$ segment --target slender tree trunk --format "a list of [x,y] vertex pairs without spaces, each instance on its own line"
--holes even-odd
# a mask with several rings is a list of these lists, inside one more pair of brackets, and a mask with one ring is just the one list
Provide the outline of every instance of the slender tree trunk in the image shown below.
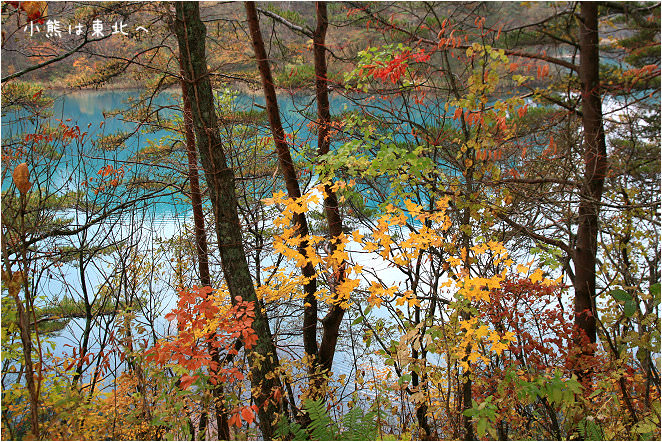
[[72,380],[72,385],[75,387],[82,376],[84,363],[83,358],[88,353],[89,338],[92,327],[92,307],[89,298],[85,276],[86,272],[86,267],[84,261],[84,239],[81,245],[81,250],[79,250],[79,273],[85,310],[85,324],[83,332],[83,340],[80,349],[79,356],[80,358],[77,364],[76,372]]
[[[318,155],[326,155],[330,149],[330,137],[331,119],[328,92],[328,86],[325,39],[328,26],[327,6],[326,2],[316,2],[316,13],[317,23],[313,38],[314,46],[314,63],[316,79],[316,91],[318,122]],[[319,364],[323,372],[331,370],[337,344],[339,329],[346,310],[335,303],[322,321],[323,327],[323,333],[319,351]],[[330,239],[329,255],[333,253],[336,249],[342,230],[342,220],[339,210],[337,196],[329,184],[324,187],[325,194],[324,205]],[[345,280],[345,269],[346,263],[342,261],[334,271],[332,288],[337,287]]]
[[[190,99],[184,80],[181,81],[183,104],[183,115],[190,186],[190,194],[193,211],[196,245],[196,252],[201,286],[211,286],[207,243],[204,216],[202,208],[202,197],[199,183],[198,168],[198,163],[195,146],[194,126]],[[230,436],[227,413],[224,407],[223,388],[222,383],[217,383],[213,388],[214,405],[219,439],[228,440]],[[218,350],[213,344],[215,337],[211,337],[208,343],[208,347],[212,360],[220,368],[221,362]],[[201,416],[200,422],[206,422],[206,416]],[[182,79],[184,77],[182,65]],[[205,431],[206,426],[200,428]]]
[[[424,431],[423,440],[431,440],[432,432],[427,419],[427,410],[428,412],[427,400],[419,404],[416,404],[416,416],[419,427]],[[421,385],[418,372],[414,370],[411,370],[412,382],[413,391],[424,389],[426,385]],[[415,306],[415,324],[417,325],[421,323],[420,312],[420,306]],[[419,357],[419,352],[412,348],[412,359],[417,362]],[[425,358],[425,351],[421,345],[421,354],[423,361]],[[414,293],[417,290],[413,289]]]
[[[16,303],[18,320],[17,323],[20,333],[26,371],[25,369],[26,384],[28,389],[30,409],[31,433],[32,437],[39,440],[39,415],[37,390],[34,379],[34,370],[32,360],[32,344],[29,317],[20,298],[20,290],[25,276],[25,272],[12,272],[7,264],[7,271],[2,271],[2,279],[7,285],[7,291],[14,299]],[[9,262],[6,257],[5,255],[5,262]]]
[[[472,408],[472,384],[470,363],[468,357],[472,350],[470,343],[466,350],[466,355],[464,359],[467,363],[468,369],[462,374],[462,412]],[[465,252],[465,257],[463,265],[466,279],[471,276],[471,260],[470,256],[471,242],[471,235],[467,233],[463,228],[460,241]],[[476,440],[476,436],[473,428],[472,418],[468,416],[462,415],[464,426],[464,440]],[[465,194],[469,199],[474,192],[473,179],[473,166],[469,166],[466,171]],[[462,227],[470,228],[471,224],[471,207],[463,208],[462,217]],[[460,314],[463,320],[467,321],[472,318],[472,314],[469,309],[472,300],[468,300],[469,304],[466,310],[463,309]],[[467,155],[475,165],[476,160],[475,155],[475,150],[471,148],[467,150]]]
[[206,29],[200,18],[198,2],[175,2],[176,17],[174,26],[178,41],[181,61],[185,76],[184,81],[191,104],[197,147],[206,177],[216,223],[216,231],[223,272],[232,302],[236,302],[236,297],[256,305],[253,327],[259,339],[253,350],[249,352],[253,400],[258,407],[258,423],[264,439],[272,439],[274,435],[274,423],[283,409],[283,403],[272,395],[276,389],[281,389],[280,380],[275,371],[278,366],[278,359],[265,311],[257,298],[244,250],[238,213],[233,171],[227,164],[218,129],[210,80],[207,69],[207,61],[205,49]]
[[[183,102],[183,115],[188,165],[188,174],[190,185],[190,196],[192,204],[195,231],[196,251],[200,279],[202,286],[211,286],[211,281],[209,268],[208,251],[202,202],[198,170],[198,162],[195,147],[194,125],[190,98],[184,81],[182,79],[181,83]],[[183,67],[182,65],[182,78],[184,75]]]
[[[574,253],[575,275],[575,324],[588,340],[588,344],[594,344],[596,340],[595,296],[596,290],[596,258],[597,250],[598,218],[607,165],[605,135],[603,126],[599,79],[599,62],[597,4],[592,2],[581,2],[581,11],[579,39],[580,53],[580,67],[579,72],[582,85],[582,120],[584,128],[584,161],[585,165],[584,178],[580,192],[579,223]],[[575,370],[579,379],[590,382],[591,370],[585,366],[594,352],[593,347],[582,344],[581,353]]]
[[[301,194],[295,168],[288,145],[285,140],[285,133],[281,123],[274,84],[259,24],[256,8],[254,2],[245,2],[248,23],[253,46],[265,96],[267,113],[282,172],[289,198],[293,199],[300,198]],[[314,266],[308,261],[302,268],[303,275],[310,280],[304,285],[305,299],[303,333],[304,350],[309,359],[309,365],[311,372],[316,364],[318,354],[317,341],[317,301],[315,294],[317,287]],[[295,214],[294,220],[298,235],[304,237],[308,236],[309,231],[305,213]],[[303,257],[307,256],[308,241],[302,241],[299,246],[298,251]]]
[[[462,373],[461,398],[462,408],[461,413],[464,429],[463,440],[477,440],[473,429],[472,418],[463,414],[463,412],[471,408],[472,408],[472,389],[471,370],[470,368]],[[471,319],[471,314],[467,312],[463,312],[462,317],[465,321]],[[471,345],[469,345],[466,350],[467,355],[464,360],[468,362],[468,355],[472,350]]]
[[[21,242],[22,246],[21,255],[23,267],[23,271],[12,272],[8,252],[6,246],[7,242],[3,231],[2,244],[2,254],[6,269],[2,271],[2,281],[6,284],[8,293],[15,300],[18,320],[17,325],[19,329],[25,366],[26,384],[29,398],[31,429],[31,436],[35,439],[40,439],[39,416],[39,403],[41,376],[41,368],[38,369],[37,383],[35,383],[35,371],[32,360],[32,333],[30,325],[30,315],[35,326],[35,333],[38,339],[36,316],[34,312],[34,307],[30,299],[28,276],[28,269],[25,220],[25,210],[27,202],[26,194],[21,191],[19,213]],[[20,298],[21,285],[24,287],[25,297],[25,305]],[[37,341],[38,347],[37,349],[40,353],[39,341]]]
[[[311,359],[310,372],[327,372],[331,370],[341,324],[345,310],[338,305],[332,305],[329,312],[322,320],[323,332],[319,351],[317,345],[317,332],[318,304],[315,296],[316,282],[313,278],[315,268],[309,263],[302,269],[303,275],[312,279],[304,288],[306,294],[305,301],[303,330],[304,350]],[[246,2],[247,16],[254,49],[264,89],[269,119],[289,198],[297,198],[301,195],[293,162],[285,139],[279,114],[276,93],[259,25],[256,8],[254,2]],[[314,35],[314,60],[316,80],[316,96],[318,104],[318,155],[324,155],[330,151],[330,126],[331,122],[328,89],[325,40],[328,23],[326,2],[316,2],[317,26]],[[337,246],[337,239],[342,233],[342,220],[339,212],[337,197],[330,186],[325,186],[324,204],[330,237],[329,253],[333,253]],[[334,279],[331,283],[332,289],[343,282],[345,277],[345,265],[343,261],[334,271]],[[308,225],[304,214],[300,214],[295,220],[300,235],[304,236],[308,234]],[[303,241],[298,251],[305,256],[308,243]],[[322,377],[322,382],[313,382],[317,391],[324,383]]]

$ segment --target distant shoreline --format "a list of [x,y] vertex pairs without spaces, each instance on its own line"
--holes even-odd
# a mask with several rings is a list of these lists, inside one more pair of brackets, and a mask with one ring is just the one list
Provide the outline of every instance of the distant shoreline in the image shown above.
[[[100,86],[70,87],[58,85],[54,85],[50,83],[38,81],[36,82],[28,81],[25,83],[32,83],[42,88],[46,91],[62,92],[95,91],[121,91],[142,90],[147,87],[136,84],[129,84],[125,82]],[[240,93],[257,94],[262,92],[262,86],[258,84],[253,87],[249,86],[246,82],[235,81],[224,84],[223,87],[227,87]],[[311,95],[315,93],[315,88],[311,87],[292,88],[280,87],[276,87],[277,94],[299,94],[303,93]],[[181,92],[181,87],[177,84],[172,84],[161,91]],[[218,84],[212,83],[215,91],[221,89]]]

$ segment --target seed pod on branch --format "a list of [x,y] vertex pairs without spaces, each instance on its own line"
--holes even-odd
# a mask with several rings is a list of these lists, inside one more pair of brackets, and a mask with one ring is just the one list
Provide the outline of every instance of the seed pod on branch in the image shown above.
[[32,184],[29,180],[29,171],[28,167],[26,163],[20,163],[15,169],[12,175],[14,183],[18,189],[22,194],[26,194],[30,189]]

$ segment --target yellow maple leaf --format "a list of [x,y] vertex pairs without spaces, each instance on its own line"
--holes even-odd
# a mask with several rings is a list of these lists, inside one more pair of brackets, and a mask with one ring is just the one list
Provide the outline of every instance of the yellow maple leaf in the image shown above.
[[474,363],[479,359],[481,359],[481,357],[480,353],[473,351],[475,352],[471,352],[468,356],[468,359],[470,363]]
[[530,277],[529,279],[534,283],[536,283],[542,280],[543,280],[543,273],[541,269],[537,269]]
[[472,247],[470,248],[478,255],[484,254],[488,249],[487,245],[483,243]]
[[275,193],[274,193],[272,198],[266,198],[261,201],[267,205],[274,205],[277,203],[281,203],[286,196],[286,192],[280,191]]
[[508,252],[506,250],[502,243],[495,241],[489,241],[487,244],[489,248],[493,253],[498,254],[503,254]]
[[352,234],[353,240],[356,242],[361,242],[364,237],[365,236],[358,231],[360,230],[355,230]]
[[412,216],[415,216],[421,213],[423,209],[420,205],[414,203],[410,200],[409,199],[405,199],[404,203],[407,210]]
[[371,293],[367,300],[371,306],[372,307],[380,307],[383,301],[380,297],[373,293]]
[[489,331],[488,327],[485,325],[481,325],[474,333],[476,337],[480,339],[481,338],[488,335]]
[[418,299],[414,298],[409,298],[407,301],[407,302],[410,308],[411,307],[416,306],[420,306],[420,302]]
[[274,249],[277,253],[282,254],[284,253],[285,247],[282,241],[276,240],[278,241],[274,241]]
[[347,300],[349,299],[352,291],[357,288],[361,281],[357,279],[346,278],[342,283],[337,286],[337,291],[340,299]]
[[456,257],[450,257],[445,261],[447,261],[449,265],[454,267],[462,264],[462,260]]
[[340,263],[346,260],[349,260],[349,256],[347,252],[342,247],[338,247],[333,253],[330,257],[330,258],[338,263]]
[[505,344],[499,341],[492,343],[492,345],[491,350],[498,355],[501,355],[504,350],[506,350],[509,346],[509,344]]
[[400,266],[406,266],[409,262],[405,255],[396,255],[393,257],[393,261],[395,265]]

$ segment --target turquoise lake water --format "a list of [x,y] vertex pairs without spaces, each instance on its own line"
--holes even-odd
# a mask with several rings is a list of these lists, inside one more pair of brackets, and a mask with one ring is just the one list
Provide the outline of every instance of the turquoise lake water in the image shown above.
[[[55,160],[36,160],[31,175],[33,190],[39,186],[57,192],[79,189],[84,178],[96,177],[99,170],[109,164],[116,168],[134,161],[138,152],[151,143],[173,141],[166,138],[175,136],[165,130],[143,131],[123,113],[111,116],[114,110],[125,108],[129,99],[137,97],[137,91],[81,91],[64,94],[55,100],[51,115],[16,123],[15,119],[25,117],[24,113],[5,115],[2,120],[2,138],[4,144],[16,139],[23,140],[27,134],[37,133],[47,124],[54,126],[61,122],[69,127],[79,126],[81,132],[89,132],[89,138],[82,145],[74,142],[64,147],[61,158]],[[129,239],[148,251],[155,238],[167,238],[174,235],[191,216],[190,204],[177,192],[150,199],[135,215],[127,214],[126,220],[113,220],[91,230],[87,242],[96,237]],[[311,133],[307,125],[316,113],[315,103],[309,95],[280,96],[279,101],[285,131],[294,135],[294,144],[301,145],[308,143],[315,148],[317,135]],[[41,303],[58,299],[64,295],[77,299],[82,298],[82,285],[78,267],[73,264],[66,264],[56,269],[49,269],[38,285]],[[162,316],[175,306],[176,293],[157,280],[155,291],[164,293],[150,318],[139,312],[135,322],[148,325],[151,321],[160,337],[173,331],[170,325]],[[72,319],[64,330],[50,337],[53,347],[50,352],[55,356],[71,354],[73,348],[78,348],[84,325],[84,319]],[[85,268],[84,277],[89,290],[94,293],[106,278],[115,271],[112,262],[106,266],[103,258]],[[160,94],[152,100],[152,107],[158,110],[159,118],[163,119],[179,114],[181,94],[174,91]],[[133,133],[118,149],[110,151],[99,150],[94,142],[102,137],[119,132]],[[114,327],[102,318],[93,327],[89,350],[95,353],[107,338],[107,332]],[[240,94],[234,101],[235,109],[246,111],[263,109],[265,99],[259,95]],[[342,97],[331,97],[332,113],[343,111],[352,104]],[[138,174],[164,174],[157,166],[140,165],[131,170]],[[336,364],[340,372],[349,373],[352,369],[347,358],[339,353]],[[79,235],[63,240],[62,245],[79,246],[85,239]],[[6,173],[2,185],[3,190],[10,188],[12,175]],[[113,197],[112,204],[122,203],[123,196],[120,189]],[[68,209],[62,215],[85,218],[83,214]],[[121,373],[122,363],[115,358],[114,364]],[[88,192],[89,199],[100,201],[92,194]],[[186,164],[181,164],[179,169],[186,171]],[[138,195],[126,193],[126,199]],[[89,371],[84,378],[89,380]]]

